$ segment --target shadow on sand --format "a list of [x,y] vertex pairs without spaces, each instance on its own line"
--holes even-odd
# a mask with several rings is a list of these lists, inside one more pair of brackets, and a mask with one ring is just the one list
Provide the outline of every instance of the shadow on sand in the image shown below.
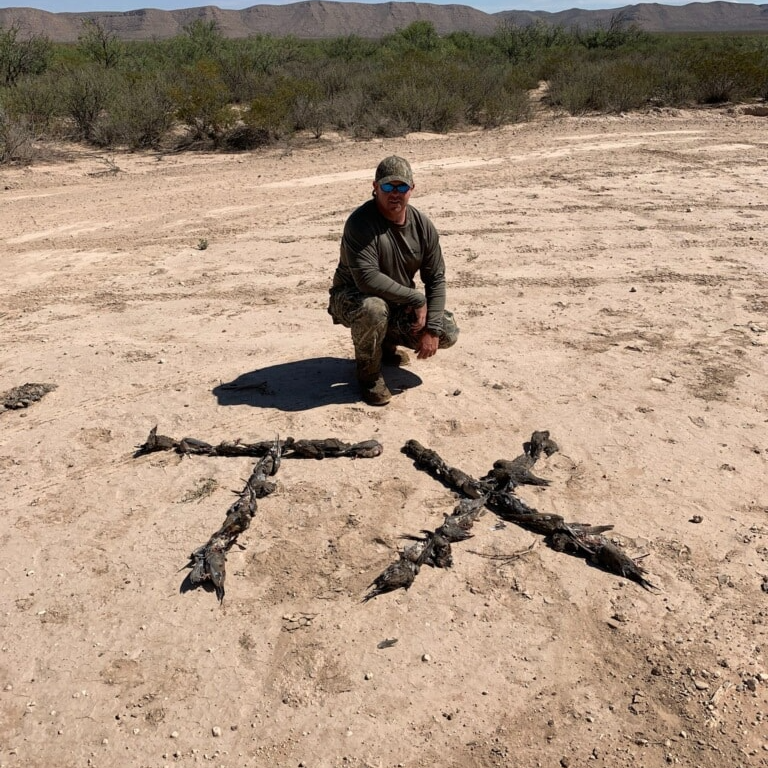
[[[331,357],[319,357],[275,365],[242,374],[232,381],[219,384],[212,391],[221,406],[248,405],[253,407],[274,408],[284,411],[301,411],[329,405],[361,402],[355,375],[354,360]],[[422,380],[412,372],[402,368],[386,368],[384,376],[393,394],[422,384]]]

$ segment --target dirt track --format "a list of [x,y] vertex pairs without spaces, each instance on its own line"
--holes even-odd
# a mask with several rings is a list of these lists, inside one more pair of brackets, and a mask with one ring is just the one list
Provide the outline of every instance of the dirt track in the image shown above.
[[[0,412],[0,494],[5,522],[1,536],[0,766],[132,766],[481,767],[768,766],[768,683],[766,657],[768,550],[768,276],[768,120],[720,110],[577,119],[546,119],[501,131],[357,143],[335,138],[248,155],[114,155],[115,173],[97,155],[81,152],[68,161],[1,171],[0,392],[27,382],[54,382],[58,388],[27,409]],[[434,218],[448,263],[449,303],[462,330],[457,347],[386,375],[397,396],[386,409],[372,410],[356,400],[349,336],[326,315],[326,298],[344,218],[368,196],[375,163],[391,152],[411,158],[418,183],[411,202]],[[528,503],[574,520],[611,524],[631,554],[640,554],[659,595],[541,546],[510,563],[479,556],[519,552],[537,537],[485,515],[468,543],[455,545],[452,570],[423,569],[411,590],[360,602],[367,586],[394,558],[400,535],[436,526],[455,498],[399,452],[411,437],[478,477],[498,458],[513,458],[534,429],[550,429],[562,450],[536,467],[552,486],[519,491]],[[382,441],[385,454],[372,460],[284,461],[276,494],[263,500],[249,530],[230,553],[224,607],[204,589],[180,594],[188,554],[215,530],[254,461],[155,454],[131,458],[154,424],[172,437],[259,440],[282,436]],[[234,380],[255,386],[233,391],[219,386]]]

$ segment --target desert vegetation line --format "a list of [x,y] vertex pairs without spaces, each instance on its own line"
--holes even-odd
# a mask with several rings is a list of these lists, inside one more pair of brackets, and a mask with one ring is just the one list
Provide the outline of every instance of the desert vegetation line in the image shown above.
[[419,21],[379,40],[348,37],[316,41],[259,34],[245,39],[225,39],[214,22],[195,21],[174,39],[125,43],[94,20],[85,20],[77,44],[54,44],[42,36],[25,36],[18,27],[0,28],[0,163],[27,162],[33,158],[36,139],[66,139],[100,147],[172,149],[201,148],[244,151],[288,139],[301,131],[318,138],[331,129],[358,138],[395,136],[414,131],[446,132],[471,126],[489,128],[530,119],[532,106],[529,91],[546,82],[546,104],[565,113],[619,112],[655,106],[679,106],[768,99],[768,36],[755,34],[672,35],[645,33],[617,16],[605,27],[578,30],[538,23],[523,27],[503,23],[488,37],[462,31],[440,36],[429,22]]

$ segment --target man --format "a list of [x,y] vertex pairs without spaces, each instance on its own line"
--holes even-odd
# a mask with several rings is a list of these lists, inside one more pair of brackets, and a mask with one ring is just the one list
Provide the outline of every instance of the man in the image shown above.
[[[357,378],[361,387],[363,400],[370,405],[385,406],[392,398],[382,374],[382,364],[403,365],[409,362],[407,353],[397,350],[397,344],[415,350],[419,359],[426,359],[457,342],[458,331],[451,313],[445,311],[445,267],[436,229],[430,220],[408,204],[414,185],[412,170],[407,160],[397,156],[390,156],[381,161],[376,169],[371,200],[356,209],[347,219],[341,243],[340,259],[333,279],[328,310],[335,322],[350,328],[355,351]],[[424,287],[424,293],[416,289],[414,277],[418,272]]]

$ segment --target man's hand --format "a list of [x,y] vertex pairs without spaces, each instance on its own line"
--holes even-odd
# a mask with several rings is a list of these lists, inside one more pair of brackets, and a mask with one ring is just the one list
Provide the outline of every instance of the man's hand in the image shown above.
[[420,338],[417,353],[417,359],[425,359],[434,356],[438,349],[439,341],[439,337],[430,331],[424,331]]
[[411,330],[414,334],[419,332],[425,327],[427,316],[427,307],[426,303],[419,307],[413,307],[414,320],[411,324]]

